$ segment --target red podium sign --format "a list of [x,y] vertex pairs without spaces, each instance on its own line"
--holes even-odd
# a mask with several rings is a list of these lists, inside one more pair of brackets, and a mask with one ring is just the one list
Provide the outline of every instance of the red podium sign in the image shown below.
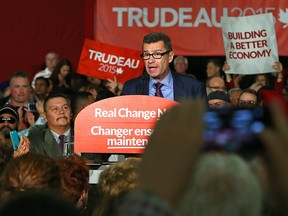
[[179,104],[177,102],[163,98],[140,95],[131,96],[121,96],[105,99],[94,103],[83,109],[77,116],[75,120],[75,127],[74,148],[75,152],[114,153],[141,153],[147,145],[149,137],[153,131],[155,123],[163,113],[172,107]]

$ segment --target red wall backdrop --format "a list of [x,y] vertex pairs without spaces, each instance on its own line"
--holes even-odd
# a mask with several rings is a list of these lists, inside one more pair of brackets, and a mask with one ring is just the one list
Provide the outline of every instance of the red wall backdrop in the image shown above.
[[[96,13],[96,4],[97,0],[29,0],[25,1],[15,0],[9,0],[5,1],[1,1],[0,12],[0,82],[7,80],[14,71],[19,70],[23,70],[27,72],[31,79],[44,62],[44,57],[47,52],[52,51],[58,52],[62,58],[66,58],[70,59],[73,65],[74,69],[76,69],[84,41],[84,38],[94,39],[94,28],[97,28],[97,22],[94,23],[94,16]],[[189,57],[189,72],[192,72],[201,80],[205,78],[205,73],[206,61],[210,56],[202,57]],[[280,60],[287,68],[287,57],[282,61],[280,56]],[[142,37],[140,37],[137,44],[142,40]],[[107,15],[102,19],[108,18]],[[222,56],[223,61],[226,59]],[[282,30],[287,31],[287,28]]]
[[74,69],[76,69],[81,52],[82,47],[85,37],[93,39],[93,20],[94,0],[88,0],[28,0],[26,1],[12,0],[1,2],[0,13],[0,82],[7,80],[14,71],[19,70],[23,70],[27,72],[32,79],[34,75],[39,69],[44,62],[45,54],[50,51],[54,51],[60,54],[60,58],[66,58],[70,59],[73,65]]

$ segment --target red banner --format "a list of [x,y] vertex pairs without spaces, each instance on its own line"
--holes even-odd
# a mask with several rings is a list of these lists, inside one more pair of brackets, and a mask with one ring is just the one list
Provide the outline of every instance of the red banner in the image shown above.
[[183,0],[169,0],[157,1],[147,0],[143,1],[135,0],[123,0],[119,1],[111,0],[96,0],[96,6],[95,14],[96,20],[94,30],[95,39],[101,42],[133,49],[141,49],[142,41],[143,36],[153,31],[161,31],[167,33],[171,38],[174,51],[176,55],[199,56],[223,56],[225,55],[221,29],[221,16],[229,17],[235,17],[266,13],[273,13],[276,22],[275,27],[278,45],[279,55],[283,56],[288,55],[288,32],[287,28],[288,22],[288,9],[287,1],[278,0],[274,1],[258,0],[250,1],[234,0],[236,1],[224,0],[211,1],[195,0],[191,1]]
[[117,81],[122,83],[130,79],[141,75],[143,71],[144,65],[142,60],[140,57],[141,51],[134,50],[100,43],[96,41],[86,39],[84,43],[80,58],[78,65],[77,72],[89,76],[96,77],[102,79],[110,79],[114,80],[114,76],[116,76]]
[[141,153],[147,145],[149,136],[151,135],[155,123],[164,112],[173,106],[177,105],[177,102],[163,98],[143,95],[131,96],[121,96],[105,99],[94,103],[83,109],[77,116],[75,122],[75,127],[74,148],[75,152],[115,153]]

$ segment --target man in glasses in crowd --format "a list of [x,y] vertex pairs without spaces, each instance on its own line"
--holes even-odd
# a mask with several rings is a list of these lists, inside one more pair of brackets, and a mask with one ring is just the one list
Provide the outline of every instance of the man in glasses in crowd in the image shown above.
[[10,131],[16,130],[17,131],[18,131],[18,127],[19,117],[17,110],[11,106],[7,105],[0,108],[0,131],[4,134],[6,143],[12,146],[10,136]]
[[159,32],[153,32],[143,37],[141,58],[143,59],[145,67],[145,72],[139,77],[128,81],[124,84],[121,95],[146,95],[163,97],[169,99],[173,100],[178,101],[184,98],[195,98],[197,97],[206,98],[206,92],[203,83],[185,75],[177,73],[173,71],[169,68],[169,63],[173,62],[174,53],[172,47],[171,39],[166,34]]
[[239,96],[238,106],[241,108],[255,108],[260,105],[260,100],[257,93],[254,89],[244,89]]

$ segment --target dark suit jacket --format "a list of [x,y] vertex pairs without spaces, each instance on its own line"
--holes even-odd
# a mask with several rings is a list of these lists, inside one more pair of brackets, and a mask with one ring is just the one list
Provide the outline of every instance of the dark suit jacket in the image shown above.
[[[199,98],[197,97],[204,98],[206,101],[206,91],[205,87],[203,83],[189,76],[181,74],[171,71],[172,75],[173,81],[174,100],[179,102],[181,99],[186,98],[190,99],[193,98]],[[149,95],[149,75],[146,74],[136,78],[129,80],[126,82],[124,84],[121,95]]]
[[30,141],[30,151],[36,153],[48,155],[53,158],[60,157],[62,156],[62,152],[52,133],[49,128],[45,125],[36,125],[30,128],[28,137]]

